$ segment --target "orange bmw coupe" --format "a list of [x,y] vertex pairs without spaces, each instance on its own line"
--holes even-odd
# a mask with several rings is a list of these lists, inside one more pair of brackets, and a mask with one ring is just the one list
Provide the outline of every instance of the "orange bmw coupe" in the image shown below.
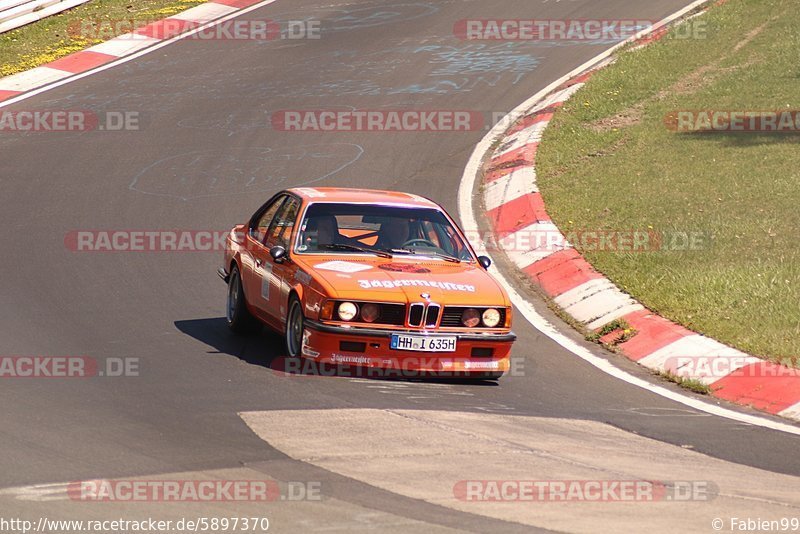
[[488,257],[477,256],[458,226],[442,207],[430,200],[408,193],[338,188],[296,188],[280,192],[263,205],[245,224],[235,226],[227,237],[223,267],[217,272],[228,285],[227,324],[236,333],[250,333],[264,324],[284,336],[287,358],[306,358],[318,363],[411,371],[416,373],[498,380],[509,368],[510,351],[516,336],[511,332],[512,308],[506,292],[487,271],[491,263]]

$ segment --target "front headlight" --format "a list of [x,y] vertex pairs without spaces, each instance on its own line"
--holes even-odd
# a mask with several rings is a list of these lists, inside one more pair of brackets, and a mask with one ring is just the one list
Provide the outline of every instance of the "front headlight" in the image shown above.
[[346,321],[350,321],[357,315],[358,311],[357,305],[351,302],[341,302],[338,307],[338,315],[341,320]]
[[493,328],[499,324],[501,316],[499,311],[493,308],[489,308],[484,311],[482,315],[482,319],[483,323],[486,327]]

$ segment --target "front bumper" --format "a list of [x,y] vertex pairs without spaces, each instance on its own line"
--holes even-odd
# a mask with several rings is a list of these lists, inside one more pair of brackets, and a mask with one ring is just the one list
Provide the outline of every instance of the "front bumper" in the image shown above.
[[[306,328],[302,352],[304,357],[321,363],[396,370],[413,373],[454,374],[470,376],[491,373],[502,373],[508,371],[511,347],[516,338],[514,333],[433,332],[402,330],[390,330],[370,328],[349,328],[336,325],[329,325],[310,320],[304,322]],[[452,352],[422,352],[390,349],[391,334],[406,334],[439,337],[445,336],[456,337],[456,350]]]
[[504,343],[512,343],[516,340],[516,336],[513,332],[505,333],[490,333],[480,334],[453,332],[406,330],[392,330],[363,328],[355,327],[350,328],[337,325],[329,325],[306,319],[304,322],[305,327],[315,331],[346,336],[387,338],[391,338],[392,334],[404,334],[438,336],[456,336],[458,340],[486,342],[484,341],[490,341]]

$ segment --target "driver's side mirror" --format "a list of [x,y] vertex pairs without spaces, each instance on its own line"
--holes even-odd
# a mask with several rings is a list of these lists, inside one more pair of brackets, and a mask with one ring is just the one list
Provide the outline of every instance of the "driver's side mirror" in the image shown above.
[[284,262],[287,258],[287,252],[285,248],[281,246],[274,246],[268,250],[275,263],[279,264]]
[[483,268],[488,270],[492,263],[492,260],[487,256],[478,256],[478,261]]

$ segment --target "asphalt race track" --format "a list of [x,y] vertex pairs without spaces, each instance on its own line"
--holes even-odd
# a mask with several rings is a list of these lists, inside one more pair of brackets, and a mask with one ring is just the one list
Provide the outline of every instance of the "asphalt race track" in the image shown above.
[[[422,422],[428,412],[454,412],[447,425],[493,425],[491,416],[518,417],[544,433],[552,425],[584,425],[572,443],[600,449],[616,442],[621,450],[647,440],[654,448],[649,463],[674,462],[676,479],[694,479],[683,454],[770,476],[798,485],[798,437],[701,413],[607,376],[555,344],[517,314],[514,329],[518,336],[513,356],[524,372],[495,384],[425,383],[326,377],[287,377],[269,367],[282,352],[280,337],[266,333],[245,339],[229,335],[224,322],[225,285],[216,277],[221,252],[76,253],[65,247],[65,235],[74,230],[149,229],[224,230],[243,221],[276,190],[301,185],[349,186],[403,190],[431,197],[456,216],[458,182],[472,150],[487,130],[454,133],[282,132],[269,127],[275,110],[336,108],[464,110],[503,114],[551,82],[614,43],[474,43],[453,37],[453,23],[463,18],[660,19],[688,4],[688,0],[496,0],[408,2],[280,0],[243,16],[247,19],[321,20],[321,39],[261,41],[179,41],[152,54],[9,106],[10,110],[90,109],[96,112],[137,111],[142,119],[140,131],[0,134],[0,223],[5,230],[0,287],[0,336],[3,355],[86,355],[97,358],[138,358],[139,376],[74,379],[6,379],[0,385],[0,489],[0,507],[6,515],[38,515],[71,504],[18,498],[20,487],[97,478],[159,476],[172,473],[219,473],[247,469],[281,480],[322,480],[323,503],[275,504],[268,514],[275,530],[466,530],[529,531],[524,519],[500,518],[475,506],[447,507],[424,495],[383,488],[376,478],[302,459],[359,446],[357,441],[345,443],[325,422],[361,410],[338,424],[364,420],[363,430],[393,428],[381,414],[403,414]],[[364,453],[393,442],[389,435],[360,434]],[[626,360],[606,355],[618,366],[642,378],[650,375]],[[448,457],[448,440],[431,438],[427,450]],[[407,471],[403,461],[383,463],[387,478]],[[625,512],[644,522],[653,508]],[[147,513],[186,515],[165,505]],[[563,525],[562,531],[592,530],[591,525]],[[79,514],[92,515],[99,508],[85,503]],[[504,426],[496,434],[513,441],[514,433]],[[558,530],[553,522],[527,523]],[[625,473],[624,453],[615,465]],[[558,322],[540,302],[540,312]],[[519,479],[537,478],[526,470]],[[708,522],[693,531],[710,531]]]

